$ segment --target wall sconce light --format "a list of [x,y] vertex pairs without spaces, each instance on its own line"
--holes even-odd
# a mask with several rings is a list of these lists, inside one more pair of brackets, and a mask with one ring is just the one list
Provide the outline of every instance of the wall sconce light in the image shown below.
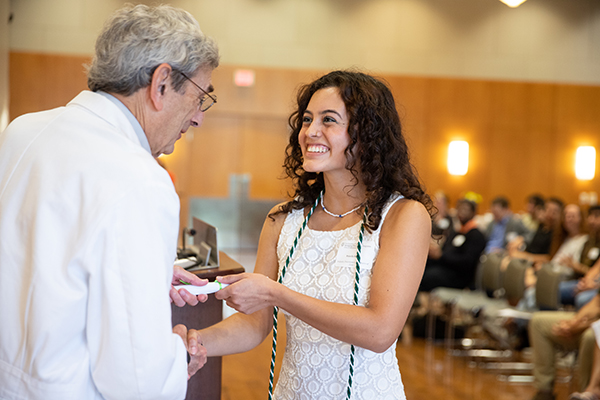
[[512,8],[516,8],[517,7],[526,1],[527,0],[499,0],[502,2]]
[[466,174],[468,170],[469,158],[469,146],[468,142],[464,141],[453,141],[449,143],[448,151],[448,155],[447,164],[448,172],[452,175],[457,175],[461,176]]
[[576,155],[575,170],[576,178],[580,180],[590,180],[595,177],[596,157],[596,149],[592,146],[581,146],[576,150]]

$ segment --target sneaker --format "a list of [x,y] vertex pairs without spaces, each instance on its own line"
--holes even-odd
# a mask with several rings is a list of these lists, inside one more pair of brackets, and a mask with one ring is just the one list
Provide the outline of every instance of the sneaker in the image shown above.
[[580,393],[578,392],[574,392],[569,398],[569,400],[600,400],[600,399],[595,393],[589,392],[584,392]]

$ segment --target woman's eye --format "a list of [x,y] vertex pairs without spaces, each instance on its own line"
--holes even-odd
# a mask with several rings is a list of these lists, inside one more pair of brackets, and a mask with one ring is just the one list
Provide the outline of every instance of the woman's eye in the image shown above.
[[312,120],[310,117],[306,116],[305,115],[302,119],[302,123],[305,124],[309,124],[313,121]]
[[323,122],[326,123],[333,123],[337,122],[333,117],[329,116],[326,116],[323,118]]

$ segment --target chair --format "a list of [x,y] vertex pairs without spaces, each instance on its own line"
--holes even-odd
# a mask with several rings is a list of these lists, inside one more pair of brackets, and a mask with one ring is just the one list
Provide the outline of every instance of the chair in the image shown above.
[[[500,266],[503,256],[502,254],[494,253],[492,254],[482,255],[476,273],[476,290],[446,288],[442,287],[432,290],[430,294],[428,319],[427,320],[427,336],[430,341],[434,339],[433,333],[435,329],[435,307],[444,309],[446,316],[446,324],[445,341],[448,348],[452,348],[455,324],[459,312],[466,312],[474,317],[485,307],[495,303],[498,299],[490,298],[487,294],[501,295],[502,285],[502,274]],[[509,304],[503,303],[506,307]]]
[[[552,264],[546,262],[537,273],[537,279],[535,289],[535,295],[537,307],[542,310],[557,310],[561,308],[559,289],[559,284],[562,279],[561,274],[553,268]],[[512,260],[508,265],[504,277],[505,297],[511,305],[516,305],[523,296],[526,288],[524,283],[525,273],[530,264],[523,260]],[[530,375],[523,375],[523,372],[527,372],[533,368],[533,364],[525,362],[489,363],[485,368],[506,372],[506,371],[519,372],[519,374],[502,375],[503,379],[512,382],[531,382],[534,378]],[[568,382],[572,385],[577,355],[577,350],[569,351],[564,350],[557,358],[557,364],[561,365],[569,371],[565,378],[557,378],[557,381]],[[508,336],[494,335],[489,325],[487,331],[504,347],[514,352]],[[494,316],[494,311],[488,308],[484,310],[490,319],[500,316],[507,316],[506,310],[496,310]],[[533,312],[515,311],[516,318],[531,319]]]
[[532,382],[533,378],[530,373],[533,368],[533,364],[528,362],[516,361],[517,348],[510,333],[503,324],[505,317],[510,315],[527,319],[531,318],[531,313],[516,310],[515,307],[523,297],[526,289],[525,282],[526,270],[531,267],[530,263],[524,260],[518,259],[512,259],[507,265],[503,281],[504,295],[506,302],[505,306],[499,303],[483,310],[482,323],[484,330],[498,345],[508,361],[487,363],[485,369],[502,372],[499,378],[511,382]]
[[516,306],[523,297],[526,289],[525,280],[526,270],[532,265],[528,262],[521,259],[512,259],[507,266],[504,278],[504,296],[511,306]]
[[[564,307],[560,301],[559,284],[563,280],[563,276],[555,269],[551,263],[544,263],[537,273],[536,293],[535,294],[537,306],[541,310],[559,310]],[[568,371],[567,376],[561,379],[557,379],[557,381],[569,382],[569,391],[573,392],[573,378],[577,364],[578,350],[570,350],[562,349],[557,356],[557,364],[561,366]]]
[[495,322],[508,315],[516,315],[527,319],[531,317],[530,313],[518,311],[515,307],[523,297],[526,289],[525,284],[525,278],[526,270],[532,265],[526,261],[518,259],[512,259],[508,264],[504,273],[502,287],[503,298],[499,299],[489,299],[483,306],[479,317],[479,321],[482,327],[489,337],[494,339],[500,349],[505,350],[515,351],[515,346],[511,340],[508,333],[503,326],[498,326]]
[[559,285],[562,280],[561,274],[553,268],[552,264],[546,262],[537,273],[536,293],[535,294],[537,306],[541,310],[557,310],[561,308],[559,289]]

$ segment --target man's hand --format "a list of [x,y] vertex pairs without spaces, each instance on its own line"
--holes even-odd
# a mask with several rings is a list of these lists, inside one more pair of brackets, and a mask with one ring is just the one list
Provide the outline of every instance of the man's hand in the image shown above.
[[509,254],[512,252],[518,251],[523,249],[525,244],[524,239],[522,236],[517,236],[508,243],[507,242],[506,249],[508,250]]
[[576,289],[576,292],[581,292],[594,289],[598,289],[599,285],[599,283],[597,279],[597,277],[588,276],[586,275],[578,281]]
[[190,356],[190,360],[188,364],[188,380],[200,369],[204,366],[207,360],[207,350],[203,347],[200,335],[198,331],[193,329],[188,330],[184,325],[178,324],[173,328],[173,332],[179,335],[182,339]]
[[584,316],[576,316],[567,320],[563,320],[559,322],[553,327],[552,332],[557,336],[566,337],[570,337],[579,334],[589,327],[591,323],[588,317]]
[[573,318],[566,320],[562,320],[555,324],[552,329],[553,334],[557,336],[564,337],[568,337],[572,336],[572,329],[575,324],[575,318]]
[[171,302],[175,303],[178,307],[182,307],[186,304],[193,306],[197,305],[200,302],[205,302],[209,297],[205,294],[195,296],[183,289],[177,290],[172,286],[185,284],[182,282],[198,286],[203,286],[207,284],[208,280],[200,278],[194,274],[189,272],[178,266],[174,266],[173,281],[172,279],[170,294]]

